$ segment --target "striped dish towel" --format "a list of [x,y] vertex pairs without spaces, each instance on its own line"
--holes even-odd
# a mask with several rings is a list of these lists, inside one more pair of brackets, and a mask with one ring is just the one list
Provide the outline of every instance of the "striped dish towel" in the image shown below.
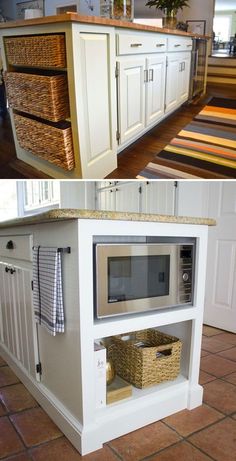
[[38,246],[33,248],[33,299],[35,316],[36,322],[40,324],[46,328],[48,332],[54,336],[58,333],[64,333],[64,317],[63,296],[62,287],[61,264],[61,253],[55,248]]

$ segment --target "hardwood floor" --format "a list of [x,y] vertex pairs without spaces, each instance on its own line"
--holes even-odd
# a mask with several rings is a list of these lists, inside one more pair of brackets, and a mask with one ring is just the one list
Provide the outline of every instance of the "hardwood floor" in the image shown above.
[[[236,98],[234,85],[223,86],[210,85],[205,98],[192,105],[185,105],[149,132],[118,155],[118,168],[106,177],[112,179],[135,179],[137,175],[155,156],[186,124],[190,122],[195,115],[199,112],[211,96],[219,96],[229,98]],[[0,179],[45,179],[49,177],[33,168],[16,158],[15,150],[10,121],[8,117],[3,121],[0,116]]]

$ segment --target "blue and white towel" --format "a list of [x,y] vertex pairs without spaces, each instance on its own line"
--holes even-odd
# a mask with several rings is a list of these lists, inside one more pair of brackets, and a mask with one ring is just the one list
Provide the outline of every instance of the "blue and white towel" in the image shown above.
[[33,299],[35,316],[36,322],[43,326],[54,336],[58,333],[64,333],[64,318],[63,295],[62,285],[61,264],[61,254],[57,248],[37,246],[33,248]]

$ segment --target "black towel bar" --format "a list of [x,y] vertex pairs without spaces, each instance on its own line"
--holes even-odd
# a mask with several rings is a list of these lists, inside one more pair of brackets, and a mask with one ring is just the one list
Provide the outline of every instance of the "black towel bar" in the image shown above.
[[[61,253],[66,253],[71,254],[71,247],[62,248],[60,247],[56,250]],[[33,247],[33,250],[37,249],[39,247]]]

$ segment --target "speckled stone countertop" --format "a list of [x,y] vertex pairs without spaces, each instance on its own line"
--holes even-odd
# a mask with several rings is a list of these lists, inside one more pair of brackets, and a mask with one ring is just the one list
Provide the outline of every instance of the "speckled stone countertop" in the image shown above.
[[18,218],[11,220],[0,222],[0,229],[36,224],[60,221],[80,219],[114,220],[125,221],[136,221],[153,222],[166,223],[189,224],[200,225],[215,226],[217,222],[213,219],[190,217],[183,217],[167,215],[150,214],[126,212],[118,212],[74,209],[54,209],[49,211],[35,215],[22,218]]
[[51,24],[67,22],[76,22],[86,24],[91,24],[98,25],[121,28],[146,31],[163,33],[166,34],[186,36],[200,38],[204,38],[208,39],[212,37],[206,35],[204,36],[186,32],[180,30],[176,30],[163,28],[147,25],[140,24],[128,21],[123,21],[114,19],[104,18],[96,16],[88,16],[82,15],[75,13],[66,13],[63,14],[32,19],[12,21],[0,24],[0,29],[16,28],[18,27],[33,26]]

